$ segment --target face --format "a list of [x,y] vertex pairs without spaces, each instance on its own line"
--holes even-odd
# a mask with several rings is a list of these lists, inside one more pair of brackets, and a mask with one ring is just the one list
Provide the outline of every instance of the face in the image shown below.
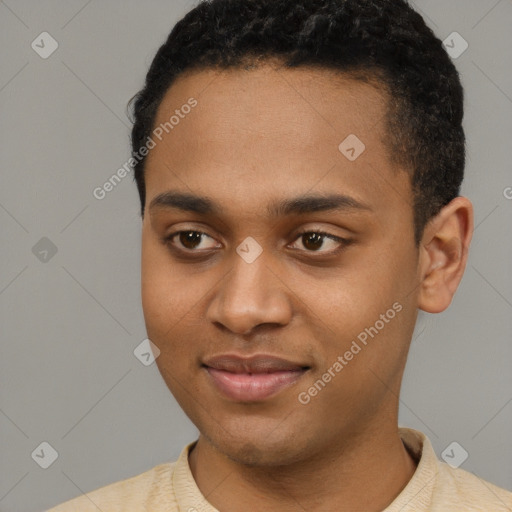
[[146,162],[146,201],[142,235],[142,301],[148,336],[161,352],[156,362],[168,387],[209,444],[232,459],[249,464],[283,464],[305,459],[334,448],[357,434],[396,423],[397,396],[417,312],[418,252],[414,243],[412,197],[409,174],[390,165],[385,124],[386,102],[385,93],[369,84],[323,70],[276,70],[267,64],[251,70],[199,71],[182,75],[169,90],[159,108],[155,128],[164,123],[193,97],[198,104],[191,109],[182,109],[179,122],[161,133]]

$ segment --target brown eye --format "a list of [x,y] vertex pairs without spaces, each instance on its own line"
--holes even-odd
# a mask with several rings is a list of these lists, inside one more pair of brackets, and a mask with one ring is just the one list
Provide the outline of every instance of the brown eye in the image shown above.
[[317,233],[310,233],[302,235],[302,240],[303,244],[307,249],[315,251],[321,248],[323,244],[324,240],[324,236]]
[[305,231],[297,235],[296,244],[300,239],[301,245],[306,249],[297,248],[307,252],[312,253],[314,252],[326,255],[335,254],[342,250],[351,243],[351,241],[322,231]]
[[179,251],[192,253],[195,252],[202,252],[206,250],[213,249],[217,247],[214,239],[205,233],[198,231],[191,230],[187,231],[179,231],[171,234],[163,239],[163,242],[168,245]]
[[190,249],[195,249],[200,242],[203,235],[200,233],[191,231],[189,232],[183,232],[179,233],[179,241],[185,248]]

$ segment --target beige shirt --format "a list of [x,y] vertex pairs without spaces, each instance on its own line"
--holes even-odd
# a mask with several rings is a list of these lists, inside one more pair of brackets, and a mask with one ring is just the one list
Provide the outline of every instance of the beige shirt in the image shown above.
[[[419,462],[414,475],[404,489],[383,512],[466,512],[470,511],[491,512],[512,512],[512,493],[496,486],[460,468],[456,469],[438,460],[429,439],[421,432],[407,428],[399,428],[400,435],[404,443]],[[184,448],[176,462],[159,465],[139,475],[104,487],[71,500],[52,509],[47,512],[137,512],[141,511],[162,512],[219,512],[205,498],[197,486],[191,472],[188,460],[188,453],[194,442]]]

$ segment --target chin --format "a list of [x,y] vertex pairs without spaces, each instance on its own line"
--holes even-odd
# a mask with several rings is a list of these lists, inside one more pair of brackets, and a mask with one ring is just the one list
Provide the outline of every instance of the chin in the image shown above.
[[[218,403],[214,396],[202,396],[193,401],[190,400],[191,391],[186,393],[172,382],[168,382],[169,388],[185,413],[198,430],[205,441],[217,451],[236,463],[248,466],[275,467],[295,464],[311,457],[325,449],[325,440],[332,434],[306,414],[306,409],[297,403],[288,404],[285,399],[279,404],[274,403],[264,406],[244,407],[234,404],[227,406],[223,403]],[[210,408],[197,407],[197,403],[208,403]],[[318,437],[318,430],[324,430],[324,435]]]
[[222,453],[231,460],[239,464],[252,467],[273,467],[284,466],[298,462],[302,458],[295,447],[282,445],[276,446],[244,440],[240,440],[239,444],[233,445],[221,440],[220,443],[215,443],[215,447]]
[[[295,425],[295,429],[291,430],[288,425],[280,425],[286,428],[280,429],[267,420],[267,424],[260,429],[255,424],[247,425],[228,426],[223,425],[225,429],[216,429],[213,433],[207,428],[199,428],[201,433],[216,450],[238,464],[256,467],[277,467],[296,463],[306,458],[312,447],[304,434],[304,430]],[[226,431],[232,432],[230,436],[226,436]]]

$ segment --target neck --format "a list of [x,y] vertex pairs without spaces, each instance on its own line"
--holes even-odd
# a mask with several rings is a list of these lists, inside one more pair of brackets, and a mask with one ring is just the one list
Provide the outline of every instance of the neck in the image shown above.
[[301,509],[310,511],[339,512],[362,510],[369,512],[381,512],[397,497],[412,477],[417,465],[404,446],[396,428],[388,431],[382,429],[345,438],[343,446],[329,446],[317,455],[292,465],[256,467],[240,464],[228,458],[201,435],[189,458],[189,462],[193,476],[201,492],[214,507],[223,512],[233,512],[245,509],[257,509],[272,512],[286,512]]

